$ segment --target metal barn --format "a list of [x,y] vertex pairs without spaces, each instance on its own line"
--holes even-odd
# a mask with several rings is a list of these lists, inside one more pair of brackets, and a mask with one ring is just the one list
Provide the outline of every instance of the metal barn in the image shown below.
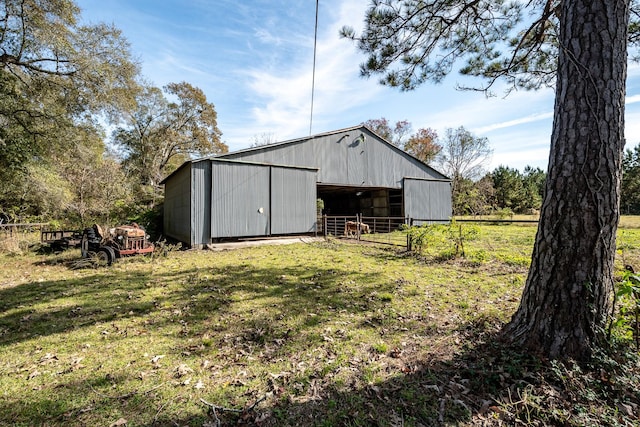
[[316,183],[317,169],[236,161],[214,158],[188,161],[163,181],[165,188],[164,217],[164,234],[194,247],[210,243],[215,239],[254,236],[310,233],[316,230]]
[[314,232],[316,222],[316,198],[322,199],[326,215],[352,215],[361,214],[368,217],[408,217],[425,220],[448,220],[451,215],[451,182],[449,178],[389,143],[363,125],[350,128],[229,153],[212,158],[187,162],[163,181],[165,188],[164,234],[194,246],[210,243],[214,239],[226,237],[263,236]]
[[359,213],[365,216],[401,216],[423,219],[448,220],[451,215],[451,183],[449,178],[405,152],[389,143],[364,126],[350,128],[221,155],[220,158],[318,168],[317,185],[318,197],[324,201],[325,213],[331,215],[354,215]]

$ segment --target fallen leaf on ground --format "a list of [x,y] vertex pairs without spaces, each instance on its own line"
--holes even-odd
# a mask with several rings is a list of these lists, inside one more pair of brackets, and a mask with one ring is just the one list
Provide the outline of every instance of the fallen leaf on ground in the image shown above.
[[123,418],[120,418],[109,426],[110,427],[117,427],[124,426],[127,424],[127,420]]

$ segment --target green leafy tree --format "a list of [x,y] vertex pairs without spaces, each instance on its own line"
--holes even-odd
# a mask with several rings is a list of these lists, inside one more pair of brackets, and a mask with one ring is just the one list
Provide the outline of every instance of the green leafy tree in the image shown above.
[[122,221],[126,218],[118,218],[118,206],[131,204],[133,196],[130,184],[119,161],[113,154],[106,150],[102,135],[96,132],[94,128],[78,126],[72,136],[75,140],[65,152],[54,156],[53,169],[61,178],[70,195],[64,204],[59,205],[58,215],[52,217],[62,219],[71,224],[84,227],[92,223],[111,224],[113,220]]
[[[136,88],[135,78],[139,68],[130,56],[129,45],[116,28],[106,25],[80,25],[78,21],[80,10],[72,0],[7,0],[0,3],[0,106],[0,180],[3,184],[0,194],[0,205],[6,211],[21,212],[20,215],[36,215],[46,211],[34,195],[24,196],[23,183],[41,180],[52,183],[55,166],[51,161],[52,156],[69,148],[70,140],[67,136],[79,125],[96,126],[92,116],[101,113],[111,114],[131,104]],[[33,174],[44,173],[40,179]]]
[[463,178],[456,181],[456,188],[452,195],[452,207],[453,215],[463,215],[474,214],[477,206],[477,199],[479,195],[473,181],[469,179]]
[[623,162],[623,171],[621,195],[621,208],[628,214],[640,214],[640,145],[636,145],[633,149],[627,149],[624,155]]
[[520,305],[504,332],[512,342],[552,358],[587,359],[602,339],[612,299],[614,263],[624,140],[625,85],[627,73],[627,44],[640,42],[639,5],[636,0],[591,1],[585,0],[506,2],[499,0],[430,1],[396,0],[374,0],[366,14],[364,31],[359,37],[351,28],[344,28],[342,34],[355,40],[368,57],[360,69],[364,75],[382,74],[382,83],[409,90],[426,81],[440,82],[458,63],[463,74],[482,77],[485,84],[477,89],[488,90],[499,80],[506,81],[508,90],[515,88],[534,89],[555,83],[556,95],[548,174],[531,266]]
[[494,207],[495,189],[493,183],[493,181],[489,175],[486,175],[478,181],[474,182],[474,186],[475,190],[474,197],[470,197],[470,214],[474,215],[485,215],[491,212]]
[[496,207],[510,209],[514,212],[519,213],[530,213],[539,210],[541,204],[542,196],[546,174],[539,168],[533,168],[527,165],[522,173],[516,169],[503,166],[499,166],[491,174],[495,191],[495,201]]
[[525,194],[525,207],[530,211],[539,211],[543,200],[546,177],[546,173],[540,168],[534,168],[530,166],[525,166],[523,173],[523,183]]
[[136,87],[135,78],[138,74],[138,65],[131,60],[129,44],[117,28],[103,24],[93,25],[80,25],[78,21],[80,10],[74,2],[69,0],[5,0],[0,6],[0,89],[11,100],[3,100],[0,116],[5,125],[19,127],[31,137],[36,139],[47,135],[46,131],[59,120],[65,125],[71,120],[85,119],[88,114],[113,111],[131,105]]
[[[125,116],[125,125],[116,129],[113,134],[113,141],[124,149],[126,154],[125,163],[129,174],[134,177],[141,185],[156,188],[163,177],[169,172],[168,167],[177,158],[183,160],[194,154],[203,156],[228,151],[227,146],[221,140],[221,133],[217,126],[217,115],[213,104],[208,102],[203,91],[187,82],[168,84],[163,90],[149,85],[138,95],[136,108]],[[165,94],[170,97],[176,101],[168,100]]]
[[516,169],[503,166],[498,166],[491,174],[495,191],[495,202],[498,208],[509,208],[514,212],[518,213],[522,212],[525,196],[522,174]]

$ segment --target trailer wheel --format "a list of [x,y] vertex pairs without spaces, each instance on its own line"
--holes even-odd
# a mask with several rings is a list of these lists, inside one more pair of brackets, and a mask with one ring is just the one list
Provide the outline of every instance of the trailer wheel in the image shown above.
[[101,249],[104,249],[108,251],[110,256],[111,262],[108,264],[111,265],[111,263],[116,262],[118,257],[116,251],[113,247],[109,246],[101,246]]
[[112,248],[104,246],[101,246],[95,254],[97,259],[98,265],[104,265],[108,266],[112,264],[115,258],[115,254]]

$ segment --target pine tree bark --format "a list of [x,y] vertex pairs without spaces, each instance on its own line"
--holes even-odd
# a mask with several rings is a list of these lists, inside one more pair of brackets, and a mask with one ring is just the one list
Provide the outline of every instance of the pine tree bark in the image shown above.
[[529,273],[519,308],[504,330],[505,338],[540,355],[552,358],[587,360],[603,335],[612,297],[616,234],[619,217],[621,170],[624,145],[624,109],[627,66],[627,37],[630,0],[563,0],[561,7],[558,69],[553,127],[545,195]]

